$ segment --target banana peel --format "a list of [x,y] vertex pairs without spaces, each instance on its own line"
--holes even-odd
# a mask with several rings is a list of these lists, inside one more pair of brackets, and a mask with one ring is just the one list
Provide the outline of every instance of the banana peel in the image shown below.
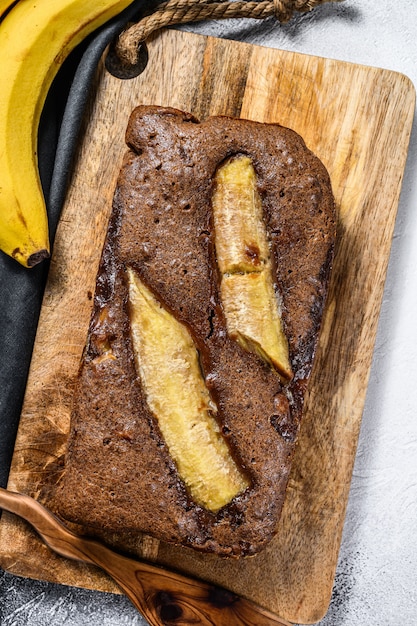
[[0,21],[2,18],[6,13],[16,2],[16,0],[0,0]]
[[[0,57],[2,61],[2,70],[0,74],[0,249],[26,267],[32,267],[50,255],[47,211],[39,175],[37,151],[38,130],[40,117],[47,93],[56,74],[71,51],[89,34],[130,5],[133,0],[95,0],[87,3],[82,0],[39,0],[35,3],[19,0],[0,22]],[[7,1],[0,9],[7,11],[11,3]]]

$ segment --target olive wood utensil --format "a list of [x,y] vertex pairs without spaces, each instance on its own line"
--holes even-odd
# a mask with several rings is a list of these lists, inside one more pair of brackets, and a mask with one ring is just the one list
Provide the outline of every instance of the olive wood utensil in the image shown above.
[[0,488],[0,507],[23,518],[30,523],[49,547],[62,556],[98,566],[112,577],[152,626],[181,626],[185,625],[222,626],[291,626],[288,622],[277,617],[265,609],[248,600],[217,586],[170,571],[143,561],[139,561],[120,555],[97,541],[81,537],[68,530],[56,517],[34,499],[26,495],[13,492]]

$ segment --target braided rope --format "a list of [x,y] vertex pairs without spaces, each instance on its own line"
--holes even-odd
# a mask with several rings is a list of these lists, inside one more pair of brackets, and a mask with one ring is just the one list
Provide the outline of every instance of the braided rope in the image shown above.
[[244,18],[250,18],[261,19],[273,16],[281,23],[289,22],[295,12],[307,12],[326,2],[339,0],[267,0],[253,1],[247,0],[214,2],[213,0],[167,0],[158,6],[155,12],[129,27],[120,35],[115,47],[119,59],[126,65],[133,65],[137,62],[139,47],[149,36],[153,32],[167,26],[182,23],[201,21],[209,19]]

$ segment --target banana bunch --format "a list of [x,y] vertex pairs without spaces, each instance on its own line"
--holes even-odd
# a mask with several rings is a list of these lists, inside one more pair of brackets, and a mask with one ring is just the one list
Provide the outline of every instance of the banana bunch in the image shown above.
[[50,86],[57,72],[70,52],[90,33],[126,8],[133,0],[17,0],[0,0],[0,57],[1,61],[0,84],[0,249],[26,267],[32,267],[49,256],[49,240],[46,208],[38,171],[37,150],[38,129],[41,112]]

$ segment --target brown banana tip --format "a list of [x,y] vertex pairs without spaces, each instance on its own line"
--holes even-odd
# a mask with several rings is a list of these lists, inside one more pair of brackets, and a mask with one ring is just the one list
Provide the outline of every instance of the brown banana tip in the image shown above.
[[46,249],[42,249],[30,255],[27,260],[27,265],[29,268],[33,267],[41,262],[46,259],[50,257],[50,253]]

